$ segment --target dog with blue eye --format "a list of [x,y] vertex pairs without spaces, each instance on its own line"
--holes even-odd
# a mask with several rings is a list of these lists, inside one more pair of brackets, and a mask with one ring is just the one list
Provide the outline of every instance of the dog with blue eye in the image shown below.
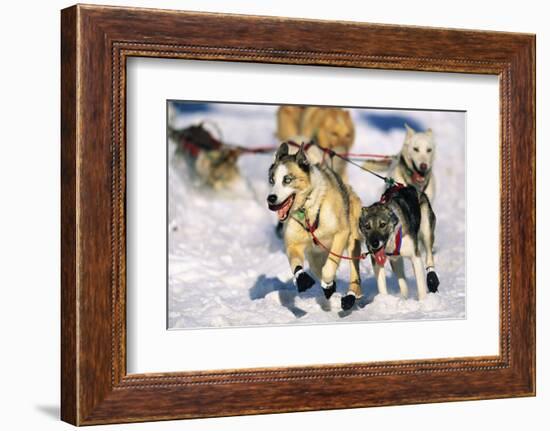
[[344,183],[341,177],[327,166],[309,159],[304,145],[299,145],[297,149],[294,143],[283,142],[278,149],[274,162],[269,169],[269,180],[271,187],[267,200],[268,208],[277,213],[278,219],[282,224],[282,233],[286,252],[297,289],[301,293],[315,285],[315,280],[306,270],[305,262],[307,261],[309,270],[320,282],[325,298],[329,300],[336,290],[336,272],[344,253],[350,258],[350,281],[347,292],[341,299],[341,307],[345,310],[350,309],[361,295],[361,283],[359,269],[359,263],[361,252],[359,221],[361,210],[361,202],[350,186]]
[[[388,259],[396,276],[402,297],[408,298],[408,288],[404,270],[404,257],[411,260],[416,280],[419,301],[424,299],[428,292],[438,292],[439,281],[435,268],[433,256],[433,247],[436,219],[427,195],[412,186],[406,186],[398,183],[386,190],[380,201],[362,209],[359,221],[359,226],[371,258],[379,293],[387,295],[385,264]],[[424,268],[421,252],[421,243],[425,252],[425,260],[427,275],[424,279]]]

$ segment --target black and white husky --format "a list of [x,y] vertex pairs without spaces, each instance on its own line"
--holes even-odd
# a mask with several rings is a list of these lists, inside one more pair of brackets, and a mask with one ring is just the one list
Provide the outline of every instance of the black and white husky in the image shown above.
[[[379,293],[387,294],[385,270],[385,263],[388,258],[392,268],[397,277],[401,295],[406,298],[408,294],[408,286],[405,278],[403,258],[409,258],[412,263],[417,284],[418,296],[420,300],[426,297],[427,291],[436,292],[439,284],[439,280],[435,270],[432,250],[435,230],[436,218],[426,194],[411,186],[396,185],[387,190],[380,201],[368,207],[363,207],[359,221],[359,228],[365,239],[367,248],[370,253]],[[426,257],[427,283],[425,282],[420,246],[422,242]]]

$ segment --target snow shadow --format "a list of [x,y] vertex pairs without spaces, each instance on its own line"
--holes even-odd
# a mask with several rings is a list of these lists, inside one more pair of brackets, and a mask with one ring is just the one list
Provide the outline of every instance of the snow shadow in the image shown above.
[[295,304],[297,292],[295,287],[291,281],[285,283],[276,277],[268,277],[264,275],[260,275],[249,291],[250,300],[264,299],[269,294],[273,292],[277,292],[281,305],[285,307],[297,318],[305,316],[307,312],[299,307]]

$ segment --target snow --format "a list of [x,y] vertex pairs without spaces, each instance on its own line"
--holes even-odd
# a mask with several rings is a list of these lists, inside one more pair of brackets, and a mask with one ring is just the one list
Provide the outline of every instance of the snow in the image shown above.
[[[356,141],[352,151],[391,154],[400,151],[404,136],[404,128],[385,127],[375,120],[388,116],[395,120],[396,115],[433,129],[437,145],[435,172],[437,187],[434,209],[437,217],[435,256],[436,268],[441,282],[438,294],[430,294],[423,302],[416,299],[416,286],[409,261],[405,263],[409,289],[409,299],[400,298],[397,282],[387,264],[389,295],[378,295],[370,261],[361,262],[363,296],[352,310],[345,312],[340,308],[340,298],[347,291],[348,263],[342,263],[337,274],[337,291],[329,301],[325,300],[319,284],[299,295],[292,282],[291,273],[282,242],[275,234],[276,215],[268,210],[265,201],[268,191],[267,171],[273,155],[243,155],[239,162],[242,178],[231,190],[219,192],[203,188],[191,174],[185,161],[174,155],[175,145],[169,141],[168,217],[169,221],[168,320],[170,329],[240,326],[306,324],[369,321],[396,321],[425,319],[459,319],[465,317],[465,114],[458,112],[353,109],[356,128]],[[223,132],[223,141],[250,147],[275,145],[275,107],[266,105],[212,104],[203,109],[185,111],[171,110],[170,116],[173,127],[183,127],[205,120],[215,122]],[[383,187],[380,180],[350,165],[348,171],[351,184],[365,206],[379,199]]]

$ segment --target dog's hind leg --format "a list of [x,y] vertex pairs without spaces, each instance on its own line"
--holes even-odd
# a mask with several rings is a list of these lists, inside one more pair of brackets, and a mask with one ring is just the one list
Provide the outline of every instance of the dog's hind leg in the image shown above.
[[304,261],[305,243],[298,243],[287,247],[287,254],[289,259],[290,265],[294,275],[294,282],[299,292],[303,292],[311,287],[315,284],[315,280],[308,274],[303,270]]
[[349,256],[355,259],[350,262],[350,282],[347,294],[341,300],[341,305],[344,310],[348,310],[354,305],[356,298],[360,297],[362,293],[361,288],[361,283],[359,265],[359,259],[361,252],[361,245],[359,239],[350,239],[348,246],[348,256]]
[[429,201],[426,195],[421,195],[420,199],[421,219],[420,223],[419,236],[424,248],[426,255],[427,284],[430,292],[437,292],[439,284],[439,280],[436,272],[435,271],[435,265],[433,255],[433,249],[434,237],[436,218]]
[[402,257],[398,257],[394,259],[390,259],[390,263],[393,271],[397,277],[398,285],[400,289],[401,296],[404,298],[408,298],[408,287],[405,276],[404,267],[404,261]]

